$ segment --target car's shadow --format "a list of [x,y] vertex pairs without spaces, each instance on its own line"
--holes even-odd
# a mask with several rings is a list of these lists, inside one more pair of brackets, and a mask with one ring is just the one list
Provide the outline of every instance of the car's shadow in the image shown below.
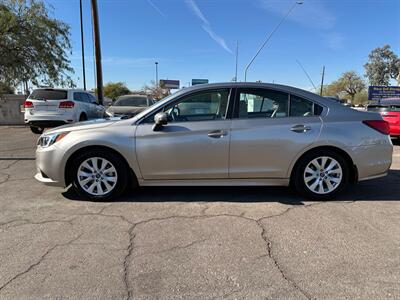
[[[310,201],[299,196],[289,188],[285,187],[243,187],[234,186],[230,187],[142,187],[138,188],[133,191],[129,191],[117,199],[112,202],[220,202],[249,203],[276,202],[289,205],[303,205],[303,202]],[[348,190],[333,201],[400,201],[400,170],[390,170],[388,176],[374,180],[365,181],[353,186],[350,186]],[[77,201],[83,201],[70,186],[63,194],[64,198]]]

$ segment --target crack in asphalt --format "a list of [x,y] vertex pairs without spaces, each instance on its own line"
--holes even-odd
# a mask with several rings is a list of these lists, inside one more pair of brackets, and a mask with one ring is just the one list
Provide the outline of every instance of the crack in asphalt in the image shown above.
[[143,253],[144,254],[133,256],[136,258],[148,255],[159,254],[169,252],[176,250],[185,249],[189,248],[197,244],[207,241],[207,239],[198,239],[200,240],[195,240],[185,245],[181,246],[177,245],[167,249],[158,251]]
[[[201,210],[201,215],[186,216],[184,215],[175,215],[163,217],[158,217],[146,219],[135,223],[131,221],[122,215],[104,213],[105,210],[113,204],[110,204],[101,208],[98,212],[73,214],[70,216],[92,216],[94,215],[111,218],[117,218],[131,225],[128,230],[129,242],[127,248],[119,250],[127,251],[123,261],[123,281],[127,294],[126,299],[132,299],[133,293],[129,283],[128,277],[133,255],[135,234],[135,230],[141,225],[157,221],[163,221],[175,219],[205,219],[223,217],[239,218],[255,223],[261,230],[261,237],[266,246],[266,254],[259,257],[263,257],[271,259],[283,279],[308,299],[313,298],[305,291],[292,279],[287,275],[273,254],[272,247],[272,241],[267,236],[262,220],[273,218],[282,217],[292,210],[299,208],[308,208],[317,205],[325,204],[327,202],[320,202],[301,206],[291,206],[282,212],[278,214],[262,217],[258,219],[244,216],[244,211],[240,215],[230,214],[205,214],[211,206],[207,206]],[[55,245],[49,249],[42,255],[38,261],[31,265],[24,271],[16,275],[0,287],[0,292],[13,281],[23,275],[29,272],[43,261],[54,249],[71,244],[80,245],[80,243],[73,243],[83,235],[83,233],[75,238],[65,243]],[[33,225],[51,223],[67,223],[71,225],[74,219],[68,220],[48,220],[39,222],[35,222],[25,219],[16,219],[4,223],[0,223],[0,227],[17,222],[25,222],[8,228],[29,224]],[[184,246],[175,246],[165,250],[144,254],[144,255],[161,253],[190,247],[198,243],[204,242],[206,239],[196,240]],[[0,169],[0,171],[4,171],[17,163],[20,160],[16,160],[4,168]],[[4,174],[9,177],[0,184],[9,181],[10,174]],[[354,201],[348,202],[341,203],[353,203]],[[96,243],[86,243],[92,245]],[[231,291],[234,293],[238,291]]]
[[0,180],[0,185],[10,181],[11,175],[7,173],[2,172],[5,170],[7,170],[12,166],[19,162],[19,160],[16,160],[11,163],[7,165],[7,166],[0,169],[0,175],[6,176],[5,177],[5,179],[1,181]]
[[267,246],[267,257],[272,260],[275,266],[281,275],[282,278],[286,281],[304,296],[309,300],[314,299],[306,292],[292,279],[285,273],[283,269],[280,265],[275,257],[273,256],[272,251],[272,244],[271,240],[269,240],[267,236],[265,227],[258,220],[258,224],[262,230],[261,235],[262,239],[263,239]]
[[31,264],[28,268],[21,272],[17,274],[0,287],[0,293],[1,291],[15,280],[24,275],[28,273],[32,270],[37,266],[42,263],[45,258],[53,251],[57,248],[60,247],[67,246],[80,238],[83,234],[82,232],[81,234],[74,238],[64,243],[58,244],[55,245],[47,250],[35,263]]
[[129,243],[127,249],[127,253],[124,259],[123,268],[124,266],[124,273],[123,280],[127,294],[127,298],[125,299],[132,299],[132,291],[129,286],[128,275],[130,265],[129,258],[131,257],[133,249],[133,243],[135,236],[134,232],[133,232],[136,226],[137,225],[133,225],[129,228],[128,232],[129,238]]
[[48,220],[37,222],[32,221],[27,219],[14,219],[9,221],[1,223],[0,222],[0,227],[7,226],[5,225],[11,224],[17,222],[24,222],[13,226],[8,226],[5,228],[12,228],[21,226],[26,225],[40,225],[50,223],[66,223],[72,226],[73,225],[72,221],[75,219],[67,220]]

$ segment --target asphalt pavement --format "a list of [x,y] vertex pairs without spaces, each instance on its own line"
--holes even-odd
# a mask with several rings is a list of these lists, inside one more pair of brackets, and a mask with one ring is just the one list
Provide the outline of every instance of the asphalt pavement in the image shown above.
[[37,137],[26,127],[4,127],[0,128],[0,299],[400,299],[400,146],[395,146],[394,161],[389,176],[359,184],[335,201],[318,202],[306,201],[285,188],[249,187],[226,187],[142,188],[131,192],[114,202],[99,203],[83,201],[69,189],[46,187],[35,181],[34,150]]

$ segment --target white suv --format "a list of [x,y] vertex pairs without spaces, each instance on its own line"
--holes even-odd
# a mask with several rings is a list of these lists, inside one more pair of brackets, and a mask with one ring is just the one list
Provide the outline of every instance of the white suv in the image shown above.
[[104,106],[98,104],[96,98],[91,94],[83,90],[69,89],[63,89],[43,88],[41,89],[37,89],[32,92],[24,103],[25,112],[24,119],[25,123],[28,124],[33,132],[39,134],[43,132],[44,128],[53,127],[61,125],[90,119],[101,118],[104,116],[105,110]]

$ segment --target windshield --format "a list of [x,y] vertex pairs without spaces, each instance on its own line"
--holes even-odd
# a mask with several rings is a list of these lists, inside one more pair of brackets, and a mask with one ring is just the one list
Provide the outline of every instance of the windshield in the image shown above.
[[39,100],[63,100],[68,98],[67,93],[68,92],[64,90],[44,89],[38,89],[33,91],[29,97],[30,99]]
[[367,111],[378,112],[400,112],[400,104],[398,105],[369,105],[367,109]]
[[117,100],[114,104],[114,106],[133,106],[142,107],[146,107],[148,106],[146,97],[131,97],[127,98],[121,98]]

